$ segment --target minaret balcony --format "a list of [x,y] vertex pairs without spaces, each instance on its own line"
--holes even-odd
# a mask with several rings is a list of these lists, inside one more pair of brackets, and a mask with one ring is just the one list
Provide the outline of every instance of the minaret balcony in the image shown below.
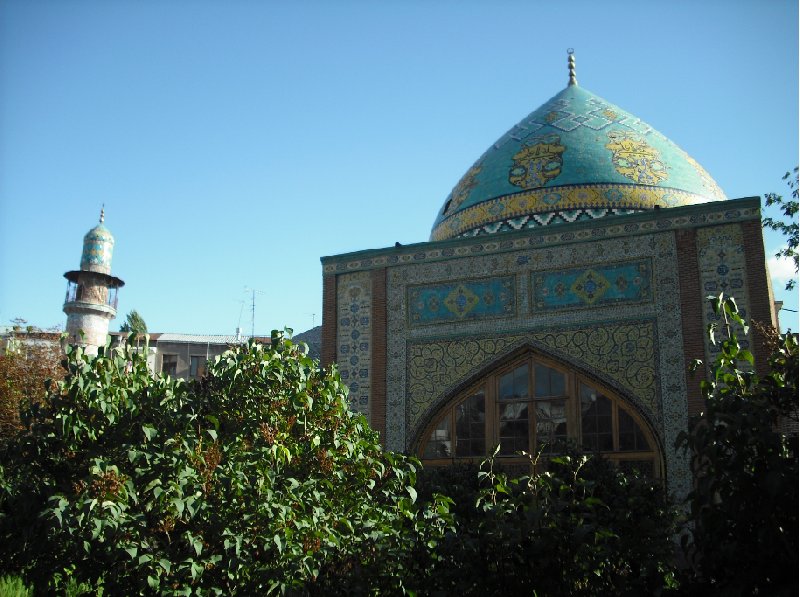
[[89,286],[75,282],[69,280],[65,298],[65,307],[69,304],[75,303],[76,307],[83,306],[97,309],[99,307],[104,311],[109,311],[116,313],[118,302],[118,287],[113,286],[95,285]]

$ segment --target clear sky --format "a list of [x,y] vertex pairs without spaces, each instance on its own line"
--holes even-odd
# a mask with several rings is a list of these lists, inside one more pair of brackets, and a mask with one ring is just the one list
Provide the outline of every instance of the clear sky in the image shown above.
[[[233,333],[238,324],[251,331],[250,289],[256,289],[255,332],[288,326],[303,331],[321,322],[321,256],[426,241],[438,209],[455,183],[484,150],[514,124],[567,84],[566,49],[574,46],[579,84],[654,126],[702,163],[731,199],[789,190],[780,177],[798,163],[798,14],[795,0],[496,2],[450,1],[338,2],[6,0],[0,3],[0,326],[19,316],[38,326],[63,325],[64,271],[78,268],[83,234],[95,224],[104,203],[107,226],[117,238],[112,273],[124,279],[114,331],[131,308],[140,311],[152,332]],[[774,286],[789,308],[797,309],[797,293],[786,294],[779,279]],[[797,330],[797,313],[786,313],[782,323]],[[766,248],[772,253],[782,240],[768,235]]]

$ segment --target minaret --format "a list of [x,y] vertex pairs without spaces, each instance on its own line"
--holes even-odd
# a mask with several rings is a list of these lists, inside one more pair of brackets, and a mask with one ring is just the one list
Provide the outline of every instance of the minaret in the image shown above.
[[114,240],[110,232],[104,225],[104,208],[101,212],[99,224],[93,228],[84,236],[82,253],[79,270],[66,272],[64,276],[69,282],[63,310],[67,315],[67,333],[69,343],[83,345],[88,353],[96,354],[99,347],[105,345],[108,333],[109,323],[116,315],[118,289],[125,285],[122,280],[111,275],[111,264]]

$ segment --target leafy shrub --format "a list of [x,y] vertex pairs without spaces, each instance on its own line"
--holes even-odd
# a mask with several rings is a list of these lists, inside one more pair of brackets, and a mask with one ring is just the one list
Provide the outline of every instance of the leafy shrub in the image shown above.
[[27,407],[31,404],[41,402],[47,395],[45,383],[48,379],[61,380],[65,373],[61,363],[62,357],[60,345],[54,340],[55,332],[34,331],[17,333],[9,342],[4,353],[0,355],[0,443],[21,430],[20,410]]
[[[666,503],[660,484],[635,475],[627,475],[602,458],[573,453],[550,460],[543,472],[514,478],[497,470],[499,460],[486,460],[479,475],[484,485],[473,493],[469,506],[455,500],[457,532],[448,536],[439,548],[441,556],[429,585],[449,594],[512,594],[563,595],[654,594],[674,586],[672,567],[676,514]],[[470,497],[471,483],[466,479],[455,485],[462,499]],[[435,485],[439,476],[449,479],[455,472],[442,470],[426,483]],[[536,468],[544,468],[544,462],[538,462]],[[464,477],[455,471],[456,479]]]
[[678,439],[679,446],[690,453],[695,486],[688,499],[694,526],[692,533],[684,538],[684,547],[696,574],[694,581],[699,593],[738,595],[798,595],[798,450],[797,431],[798,355],[797,338],[793,335],[772,333],[769,340],[772,350],[768,373],[761,378],[754,373],[752,354],[741,346],[731,328],[735,325],[747,329],[733,299],[720,296],[713,300],[713,305],[723,324],[721,329],[711,328],[711,337],[719,346],[719,356],[710,368],[710,380],[701,382],[705,403],[704,411]]
[[415,505],[416,460],[383,451],[365,419],[348,411],[343,383],[335,372],[324,372],[293,342],[275,334],[271,348],[253,342],[226,353],[211,365],[206,379],[190,383],[149,374],[144,356],[128,347],[102,351],[95,359],[74,348],[68,351],[68,375],[44,405],[30,412],[26,432],[9,444],[1,458],[5,466],[0,472],[0,565],[3,571],[20,574],[40,590],[71,584],[103,589],[112,594],[157,593],[161,594],[397,591],[411,588],[435,556],[435,546],[448,525],[447,500],[438,497],[425,507]]
[[2,576],[0,579],[0,597],[27,597],[32,594],[31,590],[27,587],[21,578],[16,576]]

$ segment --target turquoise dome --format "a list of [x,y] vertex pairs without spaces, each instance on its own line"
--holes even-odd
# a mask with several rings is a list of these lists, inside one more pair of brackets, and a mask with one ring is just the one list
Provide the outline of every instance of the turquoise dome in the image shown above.
[[83,243],[83,247],[80,265],[80,269],[84,271],[91,271],[110,275],[112,258],[114,243],[114,238],[111,233],[103,224],[105,214],[101,211],[100,223],[84,235]]
[[681,206],[726,199],[720,187],[694,159],[664,136],[638,118],[573,83],[517,124],[488,149],[457,183],[439,212],[432,228],[431,241],[553,225],[663,207]]

